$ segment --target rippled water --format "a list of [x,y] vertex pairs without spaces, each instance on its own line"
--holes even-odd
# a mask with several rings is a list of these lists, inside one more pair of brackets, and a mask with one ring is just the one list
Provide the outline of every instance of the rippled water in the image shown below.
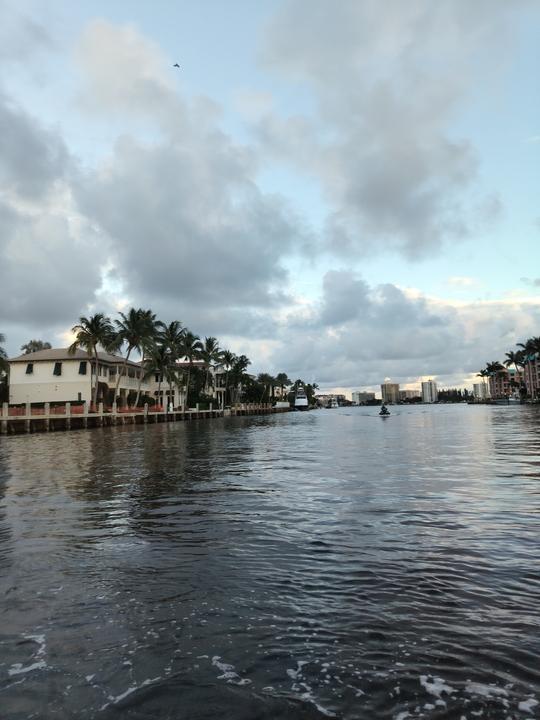
[[0,710],[1,718],[159,718],[252,720],[258,718],[538,718],[540,706],[540,409],[535,407],[397,407],[389,419],[377,418],[376,410],[356,408],[281,415],[2,438],[0,442]]

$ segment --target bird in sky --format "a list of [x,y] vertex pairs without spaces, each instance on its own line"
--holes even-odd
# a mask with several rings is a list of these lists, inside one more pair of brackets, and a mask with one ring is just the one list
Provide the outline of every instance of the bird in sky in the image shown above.
[[173,67],[180,68],[180,65],[177,63],[176,62],[173,66]]

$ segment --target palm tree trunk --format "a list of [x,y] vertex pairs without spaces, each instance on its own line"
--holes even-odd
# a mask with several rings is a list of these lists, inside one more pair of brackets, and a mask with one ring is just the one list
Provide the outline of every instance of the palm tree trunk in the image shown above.
[[116,399],[121,378],[125,375],[125,371],[129,357],[132,349],[131,345],[128,349],[127,355],[121,368],[121,373],[118,375],[115,387],[115,394],[114,399],[116,402]]
[[134,405],[134,407],[137,407],[139,402],[141,392],[141,388],[144,376],[144,372],[141,368],[141,375],[139,381],[137,393]]
[[93,402],[94,408],[98,409],[97,408],[98,382],[99,368],[99,359],[97,351],[97,346],[94,346],[95,366],[95,384],[93,394]]
[[188,370],[185,398],[185,409],[189,409],[189,389],[190,383],[191,365],[191,361]]

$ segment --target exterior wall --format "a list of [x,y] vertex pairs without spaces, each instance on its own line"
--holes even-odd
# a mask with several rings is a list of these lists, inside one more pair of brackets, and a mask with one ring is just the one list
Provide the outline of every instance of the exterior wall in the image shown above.
[[[94,369],[88,359],[86,375],[79,375],[80,359],[76,358],[72,360],[56,360],[33,361],[33,374],[26,374],[27,362],[10,362],[9,394],[9,402],[14,405],[29,402],[76,402],[80,400],[88,402],[92,402],[92,393],[91,389],[95,378]],[[107,384],[110,390],[114,390],[117,377],[114,372],[115,366],[100,360],[98,368],[98,383]],[[139,381],[137,377],[130,377],[126,375],[121,381],[118,394],[125,395],[131,390],[137,392]],[[57,376],[52,373],[57,362],[62,362],[61,375]],[[142,393],[148,392],[149,382],[143,382],[141,388]],[[142,371],[128,365],[126,369],[134,373]]]
[[33,374],[26,374],[27,363],[19,362],[10,364],[9,403],[16,404],[31,402],[72,402],[77,401],[80,393],[82,401],[91,401],[90,363],[87,363],[87,375],[79,375],[79,360],[62,361],[62,374],[58,376],[53,375],[55,361],[33,361]]
[[540,358],[535,358],[526,362],[524,368],[524,382],[529,396],[533,398],[538,398],[540,395]]
[[423,381],[422,384],[422,401],[425,403],[435,403],[438,399],[438,394],[437,385],[435,381]]
[[504,398],[513,394],[517,390],[510,385],[512,380],[520,384],[523,382],[523,373],[508,369],[489,377],[489,385],[491,397],[496,398]]
[[385,383],[381,385],[382,401],[386,403],[399,403],[399,384],[391,383]]

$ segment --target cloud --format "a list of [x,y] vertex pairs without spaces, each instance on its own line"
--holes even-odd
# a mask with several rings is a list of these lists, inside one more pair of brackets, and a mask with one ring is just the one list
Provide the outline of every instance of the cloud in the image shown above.
[[4,191],[29,199],[38,199],[51,190],[54,183],[65,176],[71,159],[61,138],[53,131],[43,127],[31,116],[12,102],[7,96],[0,94],[0,178]]
[[540,278],[533,278],[523,277],[519,279],[525,284],[534,287],[540,287]]
[[448,285],[458,287],[472,287],[477,286],[479,282],[476,278],[465,276],[451,276],[446,281]]
[[[377,386],[386,376],[403,383],[414,381],[420,376],[439,377],[442,382],[459,384],[494,357],[503,358],[506,351],[536,331],[540,318],[540,302],[479,302],[454,304],[417,294],[410,294],[391,284],[371,287],[351,271],[328,271],[324,279],[323,297],[319,303],[313,303],[309,313],[293,314],[281,328],[278,336],[282,346],[287,348],[288,372],[307,381],[316,380],[320,385],[346,387]],[[273,356],[274,370],[278,371],[283,353],[277,349]]]
[[[209,309],[233,323],[222,330],[236,332],[256,317],[257,309],[277,307],[288,300],[283,289],[288,277],[282,259],[309,245],[309,233],[282,197],[263,193],[256,183],[257,160],[251,149],[236,143],[220,129],[215,104],[201,99],[187,104],[163,77],[165,64],[157,48],[131,28],[116,27],[101,21],[93,23],[83,35],[79,56],[86,91],[81,101],[104,113],[120,111],[143,118],[150,123],[145,141],[128,133],[118,138],[110,153],[97,168],[90,168],[74,182],[74,192],[80,211],[110,238],[114,266],[128,294],[187,320],[211,316]],[[121,69],[111,75],[110,66]]]
[[263,61],[265,66],[314,94],[315,111],[284,119],[270,113],[256,125],[259,139],[268,154],[291,162],[320,178],[330,210],[325,229],[326,244],[333,252],[369,254],[390,248],[413,260],[437,253],[445,242],[466,238],[479,223],[496,217],[501,203],[493,194],[479,201],[469,201],[466,194],[476,181],[480,157],[467,138],[453,137],[449,127],[478,77],[489,78],[502,71],[514,21],[524,3],[510,5],[502,0],[472,3],[465,1],[429,3],[419,0],[386,2],[344,0],[338,4],[317,0],[307,6],[300,0],[289,0],[268,27]]
[[98,238],[82,217],[78,217],[72,205],[68,180],[76,166],[61,138],[54,131],[42,126],[36,119],[18,107],[5,96],[0,96],[0,177],[4,191],[0,201],[0,285],[2,292],[0,319],[4,324],[16,322],[49,328],[72,317],[92,298],[95,289],[99,284],[99,266],[103,255],[94,251]]
[[4,62],[21,63],[27,63],[29,57],[41,51],[49,51],[55,46],[47,29],[35,19],[16,9],[6,2],[0,0],[0,15],[2,19],[0,26],[0,59]]

